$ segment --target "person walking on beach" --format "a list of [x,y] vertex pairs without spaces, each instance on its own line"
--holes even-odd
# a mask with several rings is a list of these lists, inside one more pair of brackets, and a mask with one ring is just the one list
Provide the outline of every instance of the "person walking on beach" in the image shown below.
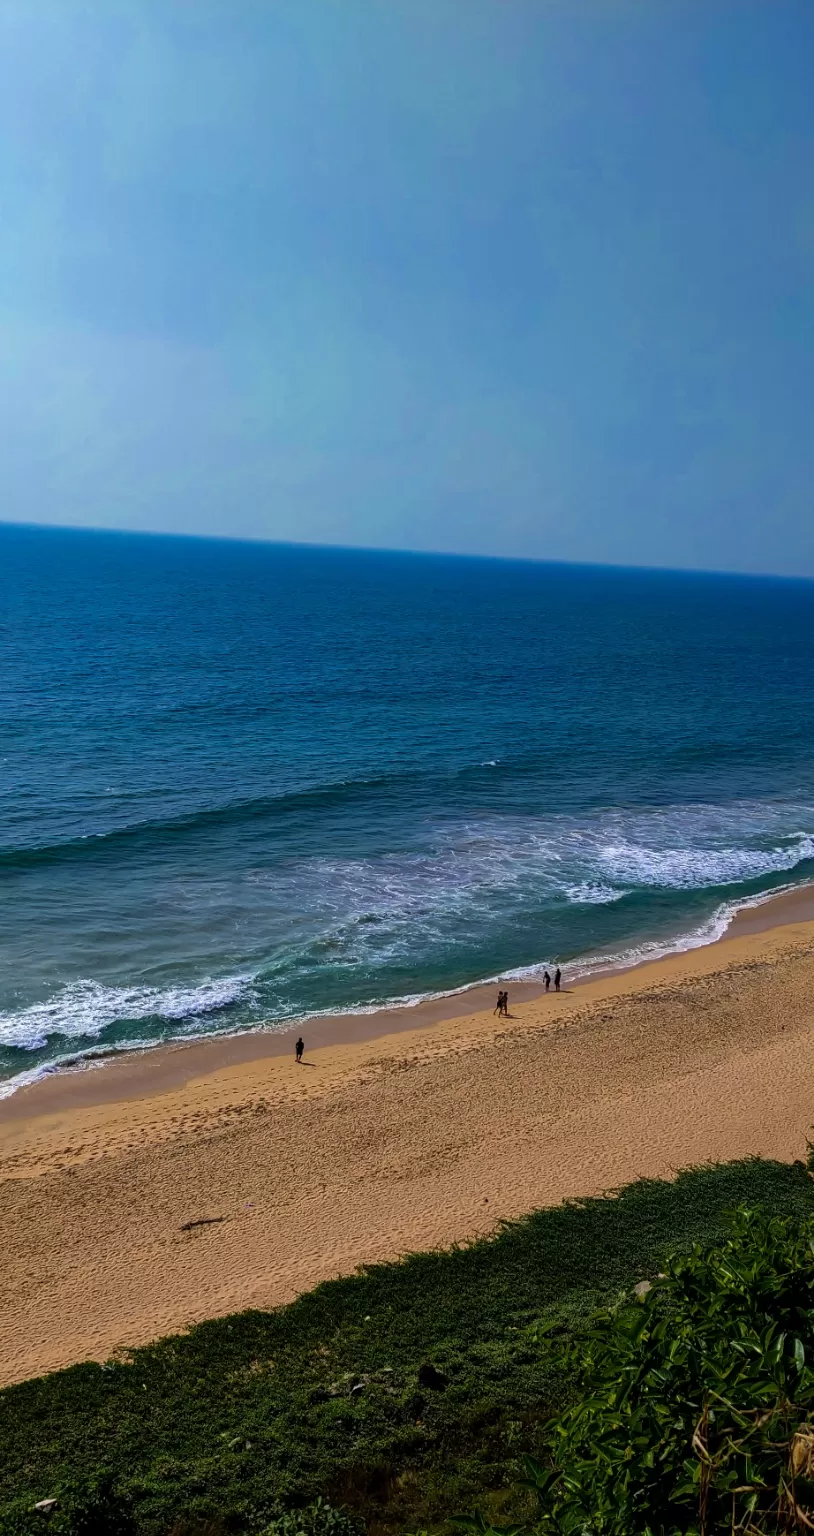
[[503,1016],[508,1017],[508,991],[504,989],[502,996],[502,1012]]
[[301,1063],[304,1050],[304,1042],[301,1036],[297,1041],[295,1049],[296,1051],[296,1063]]
[[557,966],[554,977],[555,992],[559,993],[561,985],[561,972],[559,966]]
[[550,989],[551,983],[551,977],[546,967],[544,971],[544,978],[545,992],[548,993]]
[[506,995],[501,989],[498,993],[496,1006],[493,1012],[501,1016],[504,1011]]

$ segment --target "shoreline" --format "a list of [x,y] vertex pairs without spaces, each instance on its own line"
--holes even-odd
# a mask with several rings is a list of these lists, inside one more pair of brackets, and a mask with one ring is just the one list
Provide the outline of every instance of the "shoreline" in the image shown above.
[[[412,1003],[389,1003],[379,1008],[309,1016],[281,1026],[257,1024],[231,1033],[202,1035],[143,1047],[127,1047],[46,1067],[34,1082],[22,1084],[0,1099],[0,1129],[10,1121],[173,1091],[198,1078],[228,1067],[292,1055],[295,1037],[307,1030],[309,1051],[376,1040],[427,1028],[479,1012],[492,1012],[497,984],[509,986],[511,1007],[521,1006],[545,995],[543,983],[511,973]],[[749,898],[732,910],[721,933],[695,943],[653,941],[654,953],[633,960],[596,957],[570,963],[573,978],[565,971],[566,991],[581,990],[606,978],[631,976],[672,959],[714,948],[727,940],[814,920],[814,886],[814,881]]]
[[[0,1384],[17,1381],[88,1358],[99,1359],[213,1316],[279,1305],[326,1279],[373,1263],[482,1236],[536,1208],[612,1190],[641,1177],[670,1178],[680,1167],[757,1155],[789,1162],[803,1156],[814,1105],[814,918],[755,929],[755,911],[719,942],[513,1005],[508,1020],[483,1010],[348,1040],[309,1044],[302,1067],[271,1037],[249,1036],[166,1052],[159,1072],[154,1051],[120,1069],[54,1078],[60,1093],[19,1095],[0,1106],[0,1169],[4,1209],[4,1284],[0,1291]],[[257,1042],[277,1048],[257,1055]]]

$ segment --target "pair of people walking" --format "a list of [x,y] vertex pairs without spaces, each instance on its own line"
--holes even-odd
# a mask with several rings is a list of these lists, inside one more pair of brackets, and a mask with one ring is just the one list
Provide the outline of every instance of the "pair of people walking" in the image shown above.
[[[562,978],[559,966],[557,966],[554,975],[554,986],[555,992],[560,992],[561,988],[561,982]],[[547,967],[544,972],[544,985],[547,994],[550,990],[552,979]]]
[[500,1016],[504,1016],[508,1017],[508,990],[501,990],[498,994],[497,1001],[494,1012]]

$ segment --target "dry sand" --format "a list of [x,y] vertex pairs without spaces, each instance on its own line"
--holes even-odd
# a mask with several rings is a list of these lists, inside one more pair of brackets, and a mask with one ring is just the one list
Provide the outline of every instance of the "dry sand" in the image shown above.
[[306,1063],[294,1065],[291,1036],[255,1035],[123,1058],[98,1070],[53,1077],[0,1104],[0,1162],[3,1258],[0,1285],[0,1380],[8,1382],[144,1341],[206,1317],[284,1302],[319,1281],[369,1262],[491,1231],[501,1220],[570,1196],[597,1193],[644,1175],[663,1176],[691,1163],[757,1154],[789,1160],[804,1155],[806,1132],[814,1116],[814,921],[792,921],[802,908],[774,906],[775,928],[760,932],[760,917],[744,913],[723,942],[549,997],[512,995],[512,1019],[502,1021],[483,1009],[449,1017],[450,1006],[388,1020],[385,1035],[368,1019],[336,1038],[337,1024],[309,1027]]

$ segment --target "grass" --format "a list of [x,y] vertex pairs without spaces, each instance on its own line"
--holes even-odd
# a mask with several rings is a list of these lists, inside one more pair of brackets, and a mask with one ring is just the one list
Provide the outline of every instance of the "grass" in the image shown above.
[[814,1213],[814,1186],[802,1165],[753,1160],[686,1171],[673,1182],[640,1181],[613,1197],[547,1208],[502,1229],[495,1238],[452,1250],[418,1255],[320,1286],[287,1307],[211,1321],[103,1366],[87,1363],[0,1392],[0,1518],[46,1497],[68,1480],[106,1473],[135,1503],[138,1531],[157,1536],[214,1518],[210,1530],[256,1531],[282,1504],[301,1505],[320,1495],[360,1511],[374,1534],[438,1528],[449,1514],[480,1504],[494,1519],[517,1516],[524,1495],[511,1491],[522,1453],[535,1450],[546,1417],[567,1403],[572,1384],[561,1363],[561,1344],[577,1335],[596,1308],[624,1288],[659,1271],[664,1254],[721,1237],[726,1212],[742,1204],[793,1217]]

